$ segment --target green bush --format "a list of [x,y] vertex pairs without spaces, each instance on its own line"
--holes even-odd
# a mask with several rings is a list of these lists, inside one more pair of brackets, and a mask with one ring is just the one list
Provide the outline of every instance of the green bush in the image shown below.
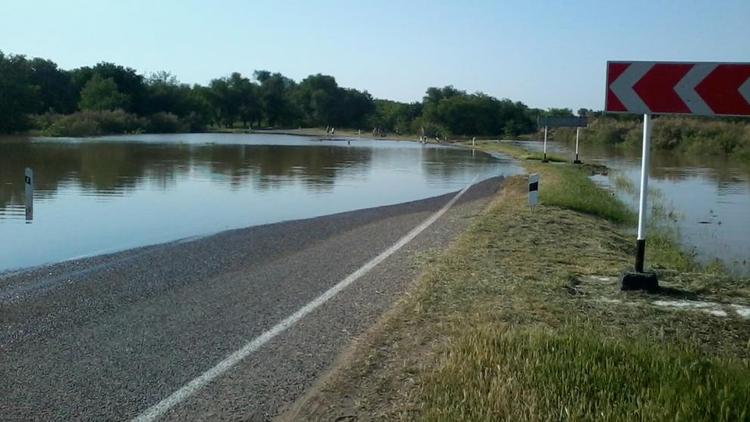
[[35,127],[45,136],[63,136],[74,137],[97,136],[107,134],[117,134],[139,132],[143,131],[146,125],[144,119],[120,110],[113,111],[81,111],[69,115],[47,114],[34,117]]
[[175,115],[171,113],[159,112],[148,117],[148,121],[146,127],[146,131],[150,133],[170,133],[187,132],[189,129],[189,124],[183,122]]

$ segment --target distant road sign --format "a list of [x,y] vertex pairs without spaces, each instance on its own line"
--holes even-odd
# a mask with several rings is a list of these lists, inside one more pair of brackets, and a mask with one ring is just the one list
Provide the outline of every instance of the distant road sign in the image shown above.
[[615,113],[656,114],[680,114],[714,116],[750,116],[750,63],[678,62],[611,62],[607,62],[607,85],[605,111]]
[[540,126],[553,128],[556,127],[587,127],[587,117],[542,117]]

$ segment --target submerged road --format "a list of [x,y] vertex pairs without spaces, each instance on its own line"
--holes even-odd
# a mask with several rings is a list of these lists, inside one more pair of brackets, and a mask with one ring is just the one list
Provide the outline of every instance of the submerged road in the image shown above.
[[502,182],[495,178],[474,185],[466,191],[408,203],[230,231],[198,239],[140,248],[114,254],[51,265],[13,274],[0,275],[0,420],[270,420],[299,398],[330,365],[349,342],[369,327],[401,295],[420,270],[420,260],[428,253],[444,249],[488,203]]

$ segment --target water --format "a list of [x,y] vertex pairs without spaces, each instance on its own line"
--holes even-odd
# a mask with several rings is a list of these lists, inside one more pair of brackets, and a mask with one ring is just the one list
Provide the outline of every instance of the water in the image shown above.
[[[453,148],[365,139],[322,141],[310,138],[278,135],[190,134],[186,135],[143,135],[80,139],[0,138],[0,271],[8,270],[219,232],[223,230],[322,215],[425,198],[461,189],[473,179],[520,173],[521,169],[508,160],[494,158],[482,153]],[[33,221],[25,221],[23,174],[25,166],[34,169],[35,183]]]
[[[694,251],[698,260],[705,263],[718,259],[724,263],[733,274],[740,275],[750,275],[750,166],[724,158],[708,157],[690,157],[665,151],[652,151],[650,167],[649,189],[658,191],[657,197],[649,197],[651,203],[658,202],[675,211],[676,223],[681,243],[688,249]],[[595,181],[609,188],[614,184],[613,176],[622,175],[635,187],[633,195],[618,190],[618,195],[636,211],[638,204],[638,189],[640,178],[640,155],[638,151],[625,151],[601,145],[581,145],[581,161],[603,164],[614,170],[609,177],[595,177]],[[547,150],[572,158],[571,146],[550,142]],[[521,147],[541,151],[542,142],[517,142]]]

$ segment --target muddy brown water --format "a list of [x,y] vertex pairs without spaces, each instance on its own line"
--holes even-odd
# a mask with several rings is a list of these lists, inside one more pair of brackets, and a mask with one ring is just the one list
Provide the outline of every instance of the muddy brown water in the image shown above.
[[[11,137],[0,138],[0,272],[75,258],[216,233],[223,230],[323,215],[426,198],[461,189],[472,180],[520,173],[521,169],[510,160],[450,147],[354,138],[325,140],[301,136],[246,134],[182,134],[178,135],[141,135],[78,139]],[[25,211],[24,170],[27,166],[34,171],[33,219],[27,220]]]

